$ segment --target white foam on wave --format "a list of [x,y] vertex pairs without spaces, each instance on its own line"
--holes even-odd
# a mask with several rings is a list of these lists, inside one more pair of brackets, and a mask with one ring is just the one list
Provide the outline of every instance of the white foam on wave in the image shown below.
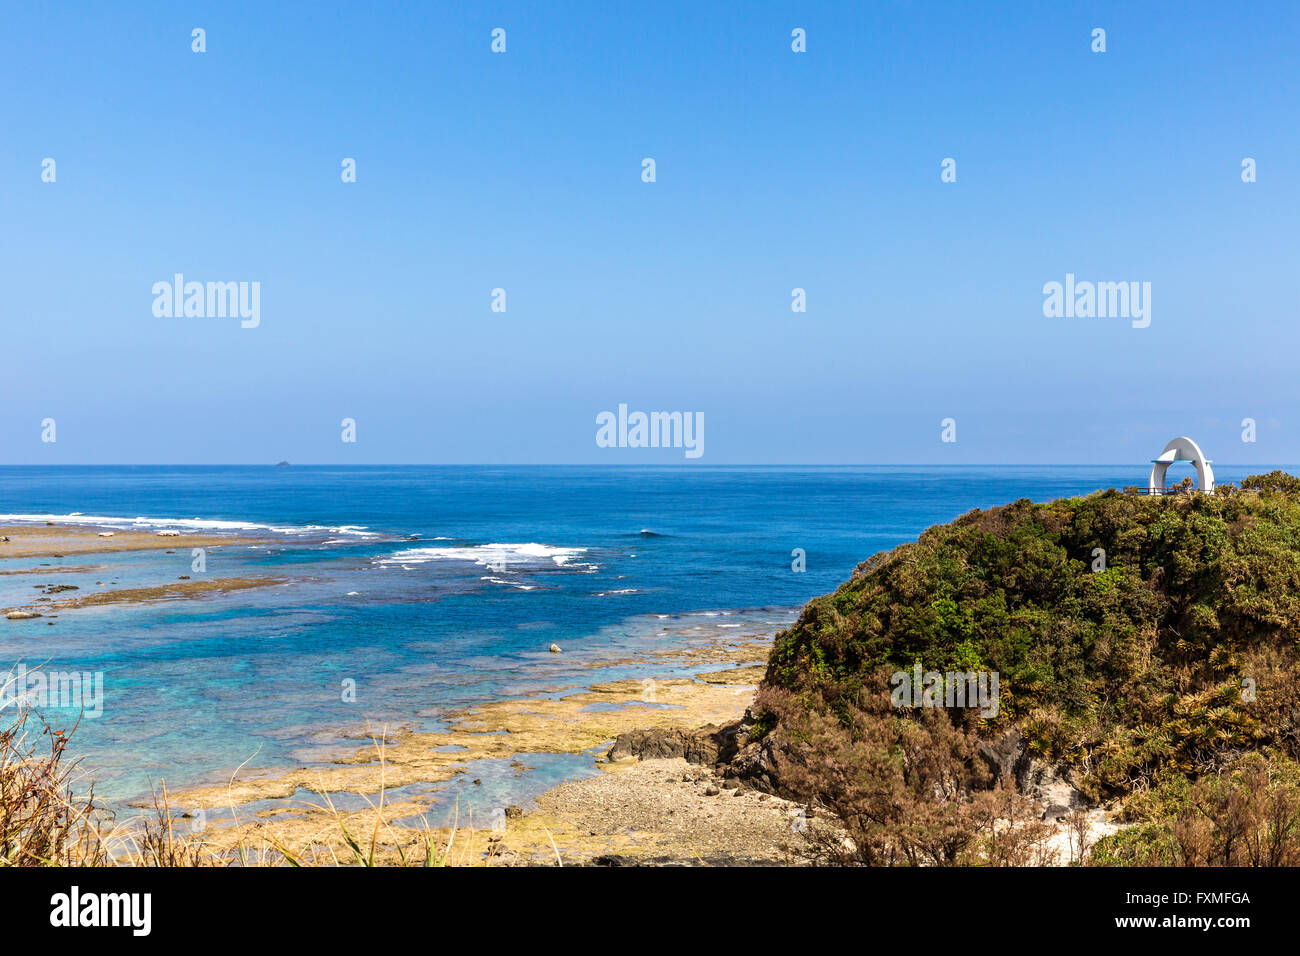
[[372,538],[381,537],[380,533],[368,531],[365,526],[349,525],[336,526],[314,525],[299,526],[270,524],[247,521],[212,519],[197,517],[186,519],[139,516],[132,518],[117,516],[90,515],[75,512],[65,515],[35,514],[0,514],[0,522],[51,522],[57,524],[93,525],[128,529],[181,528],[194,531],[241,532],[269,532],[290,535],[303,535],[327,533],[358,538]]
[[380,566],[423,564],[433,561],[459,561],[496,569],[508,568],[512,565],[535,567],[551,562],[555,567],[571,567],[585,570],[594,569],[597,565],[573,560],[588,551],[581,547],[561,547],[530,542],[526,543],[495,543],[466,547],[425,547],[408,549],[386,556],[373,559]]
[[538,585],[519,583],[515,581],[506,580],[492,576],[484,576],[479,579],[485,581],[495,584],[513,587],[517,589],[528,591],[538,589]]

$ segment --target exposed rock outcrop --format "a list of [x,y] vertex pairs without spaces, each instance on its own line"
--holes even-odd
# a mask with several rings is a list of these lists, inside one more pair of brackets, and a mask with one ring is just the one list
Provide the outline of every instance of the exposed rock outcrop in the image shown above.
[[632,731],[618,735],[607,756],[610,761],[633,758],[640,759],[660,759],[680,757],[691,763],[712,766],[728,763],[739,749],[739,741],[743,738],[745,721],[719,727],[713,724],[694,730],[659,728]]

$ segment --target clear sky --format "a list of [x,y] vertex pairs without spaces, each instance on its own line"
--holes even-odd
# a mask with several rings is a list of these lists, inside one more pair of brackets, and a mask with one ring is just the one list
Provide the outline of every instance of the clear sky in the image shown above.
[[[4,290],[0,343],[0,463],[483,462],[737,463],[1146,462],[1174,435],[1190,434],[1220,463],[1300,461],[1300,236],[1300,5],[1293,3],[706,3],[97,3],[34,2],[6,4],[0,41],[0,249]],[[596,414],[618,407],[704,413],[706,453],[596,447]],[[1151,282],[1150,327],[1121,318],[1045,318],[1043,286],[1071,273],[1081,280]],[[186,280],[260,282],[260,326],[244,329],[236,318],[155,317],[153,283]],[[341,442],[342,418],[357,420],[357,442]],[[956,419],[956,443],[941,442],[941,419]],[[341,182],[343,158],[356,159],[357,182]],[[807,312],[791,312],[793,288],[806,289]],[[492,289],[506,289],[506,312],[491,311]],[[1245,417],[1257,421],[1257,442],[1241,442]],[[206,30],[206,53],[191,51],[193,28]],[[490,50],[495,27],[506,29],[506,53]],[[792,52],[792,29],[805,29],[807,52]],[[57,442],[41,442],[44,418],[55,419]],[[1257,182],[1241,181],[1245,157],[1256,160]],[[656,160],[656,182],[642,182],[643,158]],[[942,160],[952,157],[957,181],[941,182]],[[1106,52],[1092,52],[1095,27],[1106,29]],[[56,182],[42,182],[43,159],[55,159]]]

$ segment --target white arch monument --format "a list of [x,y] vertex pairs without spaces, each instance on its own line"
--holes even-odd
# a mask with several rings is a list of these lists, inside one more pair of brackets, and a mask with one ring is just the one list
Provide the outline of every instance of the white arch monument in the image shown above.
[[1165,490],[1166,473],[1170,464],[1177,462],[1190,462],[1196,467],[1199,488],[1208,494],[1214,491],[1214,479],[1210,460],[1206,459],[1198,445],[1189,437],[1177,437],[1168,442],[1160,456],[1152,461],[1148,490],[1150,494],[1163,494]]

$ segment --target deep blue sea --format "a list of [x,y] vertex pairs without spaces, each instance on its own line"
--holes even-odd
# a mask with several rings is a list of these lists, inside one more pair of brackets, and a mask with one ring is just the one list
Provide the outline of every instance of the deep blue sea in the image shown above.
[[[82,721],[71,748],[110,805],[123,806],[165,779],[169,790],[225,780],[241,762],[250,770],[322,761],[367,723],[434,728],[446,711],[502,697],[568,693],[597,681],[639,675],[638,664],[592,668],[722,634],[773,634],[792,620],[803,601],[836,588],[859,562],[965,512],[1026,497],[1039,501],[1146,482],[1146,464],[1110,467],[185,467],[0,467],[0,523],[53,520],[150,529],[249,531],[273,540],[269,548],[228,547],[208,552],[205,575],[283,574],[291,583],[210,598],[65,611],[54,621],[0,622],[0,672],[21,661],[31,668],[104,673],[103,715]],[[157,551],[48,559],[49,575],[3,574],[38,562],[0,558],[0,608],[31,602],[34,583],[77,584],[82,590],[155,585],[196,573],[183,535],[173,539],[175,555]],[[527,761],[538,769],[522,781],[500,767],[473,768],[485,784],[473,797],[494,806],[523,801],[561,780],[595,772],[590,754]],[[1215,466],[1221,482],[1270,469]],[[792,571],[793,549],[806,552],[806,572]],[[357,701],[344,702],[340,687],[356,680]]]

